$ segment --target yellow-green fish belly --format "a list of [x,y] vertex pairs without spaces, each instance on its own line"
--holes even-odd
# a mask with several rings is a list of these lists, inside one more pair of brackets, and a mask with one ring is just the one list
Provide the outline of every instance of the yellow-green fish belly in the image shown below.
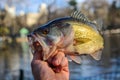
[[103,39],[101,35],[94,29],[91,27],[87,25],[82,23],[80,24],[76,23],[72,23],[73,29],[75,34],[74,35],[74,39],[76,42],[74,46],[75,51],[79,53],[80,54],[90,54],[95,52],[103,48]]

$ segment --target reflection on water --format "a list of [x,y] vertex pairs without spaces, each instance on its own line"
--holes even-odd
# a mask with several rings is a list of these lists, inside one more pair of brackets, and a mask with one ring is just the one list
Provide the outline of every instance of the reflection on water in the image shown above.
[[27,78],[25,80],[27,79],[28,80],[33,80],[31,72],[30,64],[32,57],[31,53],[28,51],[28,45],[27,43],[24,43],[20,44],[16,44],[16,46],[11,46],[8,48],[4,50],[1,50],[0,53],[0,80],[24,80],[22,79],[20,77],[21,71],[22,69],[22,73],[23,72],[25,73],[21,75],[25,75],[21,77]]
[[[77,64],[72,62],[69,63],[70,67],[70,80],[120,80],[120,46],[120,41],[119,43],[120,38],[120,34],[115,34],[115,35],[108,36],[110,35],[104,35],[105,41],[105,49],[103,51],[102,59],[100,61],[96,61],[89,56],[82,56],[82,64],[80,65]],[[0,80],[20,80],[20,74],[22,74],[21,76],[21,80],[22,80],[22,77],[24,77],[24,80],[33,80],[33,78],[31,72],[30,63],[32,58],[32,54],[28,51],[28,45],[27,43],[24,43],[20,44],[16,44],[15,48],[14,46],[13,48],[12,46],[7,49],[3,50],[0,51]],[[25,76],[22,76],[23,75]]]

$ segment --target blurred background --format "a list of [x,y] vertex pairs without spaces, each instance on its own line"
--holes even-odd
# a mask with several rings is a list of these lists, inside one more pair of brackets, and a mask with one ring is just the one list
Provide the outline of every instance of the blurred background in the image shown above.
[[80,65],[76,64],[72,62],[69,63],[70,69],[70,80],[120,80],[120,0],[0,0],[0,80],[34,80],[31,72],[30,63],[32,59],[32,55],[29,49],[28,43],[26,37],[27,33],[28,34],[37,27],[53,19],[66,16],[69,16],[71,12],[75,10],[79,10],[81,11],[88,17],[92,20],[102,20],[102,35],[104,38],[105,43],[105,47],[103,51],[102,58],[100,61],[96,61],[92,58],[89,56],[82,56],[82,64]]

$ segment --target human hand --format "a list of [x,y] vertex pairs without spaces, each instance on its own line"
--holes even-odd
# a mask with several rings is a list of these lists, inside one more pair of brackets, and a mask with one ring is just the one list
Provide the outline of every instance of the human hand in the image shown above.
[[31,63],[32,72],[35,80],[69,80],[69,74],[68,61],[63,52],[60,52],[56,51],[55,54],[57,54],[48,59],[48,61],[44,61],[40,60],[43,59],[40,57],[43,57],[39,54],[41,54],[41,51],[37,51],[39,52],[35,52],[33,56],[33,59]]

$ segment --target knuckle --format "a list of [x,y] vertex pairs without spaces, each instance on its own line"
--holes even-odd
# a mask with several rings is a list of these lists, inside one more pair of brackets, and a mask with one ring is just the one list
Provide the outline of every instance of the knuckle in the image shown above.
[[62,52],[59,52],[57,56],[58,56],[61,57],[59,56],[63,57],[66,55]]
[[65,56],[62,60],[61,65],[63,66],[67,66],[68,65],[68,61],[66,57]]

